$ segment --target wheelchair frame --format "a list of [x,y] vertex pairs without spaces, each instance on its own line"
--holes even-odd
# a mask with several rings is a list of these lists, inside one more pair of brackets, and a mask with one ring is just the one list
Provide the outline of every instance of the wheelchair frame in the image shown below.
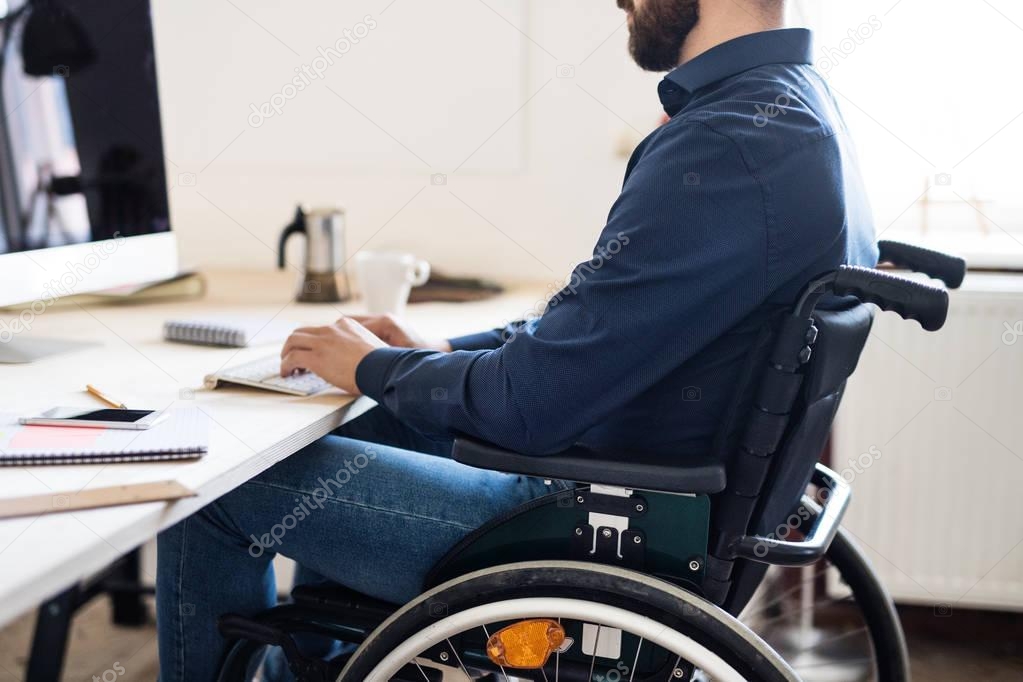
[[[800,422],[807,420],[805,398],[818,339],[817,306],[825,296],[849,297],[861,311],[866,302],[916,321],[929,332],[943,327],[949,303],[947,290],[873,269],[845,266],[811,280],[780,324],[754,381],[755,398],[744,406],[747,417],[729,460],[696,459],[672,470],[670,480],[663,478],[668,467],[655,461],[630,460],[627,484],[614,479],[622,474],[603,463],[621,461],[578,448],[548,458],[527,457],[465,438],[457,438],[452,457],[465,464],[522,474],[589,482],[584,486],[533,500],[471,533],[434,567],[425,584],[429,588],[492,568],[515,563],[572,561],[603,564],[658,578],[738,615],[759,583],[766,565],[797,566],[815,563],[826,555],[849,568],[854,595],[870,625],[876,655],[891,662],[881,682],[910,679],[904,640],[891,600],[858,550],[841,532],[840,523],[851,498],[851,489],[840,476],[816,461],[820,450],[810,438],[798,453],[787,452]],[[223,669],[231,680],[238,672],[238,662],[263,645],[281,645],[298,680],[327,680],[339,672],[328,663],[302,658],[291,635],[300,631],[363,644],[396,608],[335,586],[327,588],[300,586],[293,593],[294,603],[276,607],[251,619],[229,614],[219,620],[220,631],[232,642]],[[961,259],[897,242],[880,242],[881,260],[940,279],[951,289],[960,286],[967,268]],[[828,431],[848,376],[852,374],[873,317],[865,313],[846,352],[849,357],[827,392],[825,409],[815,418]],[[799,501],[794,514],[802,540],[775,537],[765,532]],[[782,501],[761,494],[779,484],[793,494]],[[810,482],[818,489],[818,500],[802,494]]]

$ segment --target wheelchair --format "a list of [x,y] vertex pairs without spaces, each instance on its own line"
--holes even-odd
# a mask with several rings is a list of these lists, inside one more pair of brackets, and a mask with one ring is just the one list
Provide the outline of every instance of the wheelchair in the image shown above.
[[[910,680],[906,643],[894,605],[869,563],[840,524],[852,491],[844,478],[819,462],[848,378],[853,374],[873,322],[874,305],[936,332],[946,323],[950,289],[961,285],[967,265],[961,259],[907,244],[880,242],[881,261],[940,280],[944,286],[875,269],[845,266],[810,280],[793,306],[780,307],[764,319],[718,437],[706,456],[669,461],[633,453],[592,451],[577,447],[550,457],[525,456],[467,438],[456,439],[452,457],[467,465],[525,475],[578,482],[575,488],[541,497],[491,521],[462,540],[432,569],[421,596],[404,606],[382,603],[333,584],[297,586],[291,601],[254,616],[222,615],[217,624],[228,645],[219,680],[248,680],[267,646],[280,646],[296,679],[304,681],[377,682],[557,681],[758,680],[872,679],[891,682]],[[830,637],[781,637],[813,607],[801,594],[827,580],[830,605],[857,622]],[[860,649],[853,669],[827,675],[807,651],[854,641]],[[330,661],[304,656],[295,637],[312,636],[346,643],[348,648]]]

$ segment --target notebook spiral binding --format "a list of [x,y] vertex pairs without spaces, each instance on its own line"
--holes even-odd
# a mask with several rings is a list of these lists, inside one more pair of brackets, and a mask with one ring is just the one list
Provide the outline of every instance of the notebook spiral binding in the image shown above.
[[170,321],[164,324],[164,339],[170,341],[212,346],[245,347],[248,342],[248,335],[245,330],[206,322]]
[[57,456],[46,456],[38,454],[26,455],[8,455],[0,460],[0,467],[41,466],[60,465],[97,464],[107,464],[141,462],[188,460],[202,458],[207,452],[191,449],[185,450],[127,454],[120,455],[112,454],[97,455],[83,454],[61,454]]

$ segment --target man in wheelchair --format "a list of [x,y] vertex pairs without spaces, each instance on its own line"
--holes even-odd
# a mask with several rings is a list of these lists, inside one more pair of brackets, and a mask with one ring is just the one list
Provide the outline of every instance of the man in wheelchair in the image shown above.
[[[283,371],[309,369],[347,391],[372,397],[379,406],[277,465],[161,535],[157,592],[161,680],[248,679],[261,662],[264,680],[291,675],[310,680],[559,680],[798,679],[790,664],[736,617],[764,579],[764,563],[795,566],[827,558],[849,585],[864,620],[877,679],[905,679],[905,650],[889,599],[837,525],[849,493],[841,480],[814,466],[870,326],[869,301],[938,329],[948,308],[945,290],[872,270],[879,256],[869,208],[847,131],[827,85],[813,69],[810,32],[783,28],[784,0],[617,0],[628,16],[632,57],[647,71],[670,71],[658,91],[669,120],[639,145],[590,261],[580,264],[540,318],[450,341],[425,340],[393,318],[345,318],[330,327],[299,329],[283,347]],[[958,284],[962,262],[918,249],[886,243],[883,258]],[[278,606],[272,559],[279,553],[299,563],[293,603]],[[812,477],[827,505],[807,503],[798,524],[785,524]]]

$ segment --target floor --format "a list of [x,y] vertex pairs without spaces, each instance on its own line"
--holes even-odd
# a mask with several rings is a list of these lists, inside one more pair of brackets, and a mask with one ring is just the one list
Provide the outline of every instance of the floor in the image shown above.
[[[63,680],[70,682],[91,682],[98,679],[104,682],[151,682],[157,678],[157,649],[155,625],[139,628],[124,628],[113,626],[110,621],[110,603],[106,597],[92,601],[75,619]],[[33,613],[19,619],[0,632],[0,682],[19,682],[24,679],[26,660],[35,620]]]
[[[914,679],[925,682],[962,682],[980,680],[987,682],[1017,682],[1023,679],[1023,615],[958,611],[950,617],[937,617],[931,609],[906,608],[901,611],[911,650]],[[103,598],[94,602],[79,615],[75,624],[64,680],[68,682],[88,682],[96,679],[105,682],[151,682],[157,677],[157,650],[154,626],[129,630],[112,626],[109,621],[109,603]],[[24,676],[25,659],[35,616],[27,615],[0,632],[0,682],[20,682]]]
[[914,679],[926,682],[965,682],[969,681],[1004,682],[1023,680],[1023,614],[970,611],[958,611],[947,617],[938,615],[930,608],[900,609],[909,644]]

